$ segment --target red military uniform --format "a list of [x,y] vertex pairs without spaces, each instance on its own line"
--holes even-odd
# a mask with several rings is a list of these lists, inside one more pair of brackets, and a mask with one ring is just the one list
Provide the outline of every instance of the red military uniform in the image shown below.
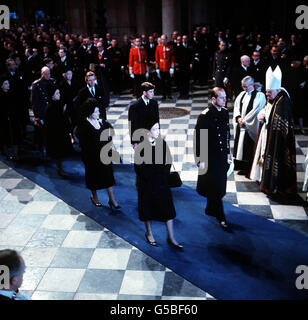
[[141,75],[139,74],[145,74],[146,72],[146,64],[147,56],[146,51],[144,47],[140,46],[139,48],[137,47],[132,47],[130,51],[129,58],[129,67],[130,73]]
[[174,51],[172,46],[168,45],[164,46],[165,45],[160,45],[156,47],[155,56],[156,64],[156,68],[157,68],[162,72],[169,72],[170,68],[173,67],[174,67],[175,58],[174,57]]

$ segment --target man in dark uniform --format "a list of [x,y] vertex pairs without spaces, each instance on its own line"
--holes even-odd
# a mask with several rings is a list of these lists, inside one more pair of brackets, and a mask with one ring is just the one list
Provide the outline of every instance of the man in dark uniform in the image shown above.
[[[225,107],[226,101],[226,94],[224,88],[215,87],[211,92],[211,104],[199,115],[195,129],[194,149],[196,162],[199,168],[197,187],[197,192],[202,196],[207,197],[207,205],[205,211],[206,215],[215,216],[224,230],[228,228],[224,213],[222,199],[226,193],[227,173],[231,159],[230,148],[230,138],[229,115],[228,111]],[[209,147],[206,149],[207,143]],[[205,135],[207,131],[208,136]]]
[[214,60],[214,64],[213,68],[214,74],[213,76],[215,81],[215,87],[222,87],[222,88],[228,84],[230,80],[231,74],[231,68],[232,64],[231,57],[231,53],[227,50],[227,46],[225,41],[220,41],[219,44],[219,50],[215,53]]
[[111,87],[111,92],[112,90],[114,94],[120,94],[121,90],[121,80],[122,70],[124,70],[123,59],[121,49],[118,47],[116,39],[112,39],[111,44],[112,45],[107,48],[108,55],[110,60],[110,65]]
[[35,142],[38,146],[40,151],[43,152],[43,156],[44,158],[45,135],[44,131],[44,127],[45,115],[48,104],[50,102],[51,98],[49,94],[51,87],[56,85],[56,80],[50,77],[50,69],[46,66],[41,69],[41,78],[33,82],[32,86],[31,99],[35,119],[34,123],[35,129],[34,136]]
[[[86,74],[85,79],[85,81],[87,85],[79,91],[78,96],[76,100],[76,104],[77,114],[81,115],[82,106],[85,101],[89,98],[93,98],[97,101],[100,113],[100,117],[104,119],[106,119],[106,109],[108,105],[106,105],[106,102],[104,98],[104,93],[102,89],[96,84],[96,76],[94,72],[90,71]],[[78,122],[80,119],[79,117]]]
[[134,133],[139,129],[145,129],[149,119],[153,119],[159,123],[159,115],[158,104],[156,100],[153,100],[155,86],[148,82],[144,82],[141,86],[142,92],[142,96],[136,101],[135,101],[130,105],[128,113],[129,126],[130,130],[131,143],[134,149],[143,139],[133,137]]

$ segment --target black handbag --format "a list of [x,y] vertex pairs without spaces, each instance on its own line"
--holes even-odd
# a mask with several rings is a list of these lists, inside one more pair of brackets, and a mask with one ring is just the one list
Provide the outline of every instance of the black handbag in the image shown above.
[[[182,185],[182,181],[178,172],[176,171],[170,171],[169,175],[168,176],[168,184],[170,188],[180,187]],[[175,170],[174,166],[173,164],[173,167]]]

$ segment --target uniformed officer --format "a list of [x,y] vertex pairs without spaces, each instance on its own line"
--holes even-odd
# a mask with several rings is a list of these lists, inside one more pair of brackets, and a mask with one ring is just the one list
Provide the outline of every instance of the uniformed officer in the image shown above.
[[111,90],[112,90],[114,94],[119,94],[121,91],[121,80],[122,70],[124,71],[123,59],[121,49],[118,47],[116,39],[112,39],[111,44],[111,46],[107,48],[108,55],[110,58],[110,66],[111,86]]
[[219,42],[219,50],[215,53],[214,60],[214,67],[213,65],[214,75],[213,75],[215,82],[215,87],[222,87],[222,88],[227,86],[230,80],[231,74],[231,69],[232,65],[231,56],[230,52],[227,50],[227,46],[226,42],[223,40]]
[[161,44],[156,47],[155,55],[156,65],[156,71],[158,76],[161,80],[162,84],[162,91],[163,97],[161,98],[165,101],[167,94],[169,99],[172,99],[171,92],[170,76],[174,76],[174,63],[175,63],[173,46],[167,45],[167,37],[164,33],[161,37]]
[[[229,115],[228,111],[225,107],[226,101],[226,93],[224,89],[220,87],[215,87],[211,92],[211,104],[199,115],[195,129],[194,149],[196,162],[199,168],[197,187],[197,192],[202,196],[207,197],[207,205],[205,211],[206,214],[214,217],[219,221],[221,227],[226,231],[228,227],[224,213],[222,199],[226,193],[227,172],[231,161],[230,146],[230,138]],[[208,136],[205,135],[207,131]]]
[[137,99],[142,96],[141,85],[149,76],[148,68],[147,63],[147,54],[145,49],[141,44],[141,38],[137,37],[134,42],[135,46],[131,48],[129,56],[129,71],[130,77],[134,79],[134,92]]
[[50,69],[46,66],[41,69],[41,78],[33,82],[32,87],[31,96],[31,100],[33,108],[34,118],[35,118],[34,123],[35,129],[34,136],[35,142],[38,146],[40,151],[43,152],[43,157],[44,155],[45,138],[44,129],[45,114],[48,103],[51,99],[49,92],[50,88],[56,85],[56,80],[50,77]]

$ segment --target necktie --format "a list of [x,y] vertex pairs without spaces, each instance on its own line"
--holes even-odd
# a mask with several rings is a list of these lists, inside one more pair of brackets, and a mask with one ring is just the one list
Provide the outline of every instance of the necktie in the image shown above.
[[95,95],[94,90],[95,89],[91,88],[91,93],[94,98]]

